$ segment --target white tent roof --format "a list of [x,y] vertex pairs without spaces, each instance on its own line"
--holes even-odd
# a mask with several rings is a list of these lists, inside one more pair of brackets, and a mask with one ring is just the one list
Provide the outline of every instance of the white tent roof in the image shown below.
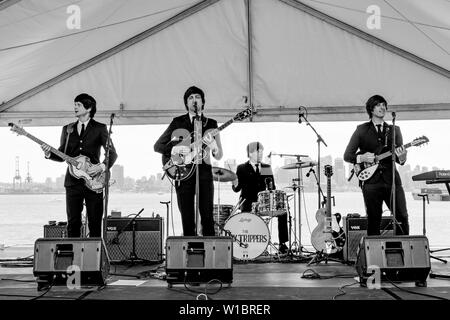
[[[0,126],[12,120],[31,125],[51,125],[62,124],[73,119],[73,98],[83,91],[96,97],[98,105],[97,118],[104,119],[115,112],[118,124],[142,124],[165,123],[184,110],[182,96],[188,86],[197,85],[205,90],[207,114],[223,122],[243,108],[245,99],[257,112],[252,121],[298,121],[298,106],[306,106],[311,120],[358,120],[367,118],[363,106],[368,97],[379,93],[389,101],[390,109],[401,113],[401,119],[450,119],[450,0],[340,0],[306,1],[284,0],[219,0],[211,1],[165,0],[159,1],[133,0],[125,1],[103,0],[90,1],[32,0],[7,0],[0,3],[0,102]],[[69,29],[66,22],[71,16],[66,9],[71,5],[78,5],[81,15],[81,29]],[[370,5],[377,5],[380,10],[380,29],[368,29],[367,22],[373,14],[366,12]]]

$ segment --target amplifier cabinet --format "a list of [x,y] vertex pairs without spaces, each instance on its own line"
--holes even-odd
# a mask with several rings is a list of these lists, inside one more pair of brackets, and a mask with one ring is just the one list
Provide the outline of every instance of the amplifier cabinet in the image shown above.
[[[67,228],[67,224],[50,225],[48,224],[44,226],[44,238],[66,238],[68,237]],[[85,225],[83,222],[81,229],[81,237],[86,237],[85,229]]]
[[233,275],[232,253],[233,249],[233,241],[231,237],[197,237],[191,236],[189,237],[168,237],[166,240],[166,267],[167,281],[169,286],[173,283],[192,283],[207,282],[213,279],[219,280],[225,283],[232,283]]
[[109,272],[109,263],[103,242],[101,238],[41,238],[36,240],[34,248],[33,275],[38,277],[38,291],[42,285],[48,285],[67,284],[66,280],[68,272],[68,268],[72,266],[79,268],[81,285],[104,285]]
[[415,281],[422,284],[425,283],[431,268],[428,239],[424,236],[398,236],[392,237],[370,236],[364,236],[361,240],[357,256],[356,269],[363,283],[373,273],[368,271],[368,267],[375,266],[379,268],[381,281]]
[[[346,240],[344,244],[343,253],[343,257],[345,261],[352,262],[356,262],[358,248],[360,241],[363,236],[367,236],[367,228],[368,224],[367,217],[349,217],[345,216],[343,219],[343,228],[346,236]],[[385,236],[393,236],[393,229],[392,218],[388,216],[382,218],[380,229],[380,235]]]
[[[163,260],[162,254],[163,246],[163,220],[161,217],[149,218],[143,217],[132,220],[132,218],[118,218],[108,217],[107,221],[106,244],[111,262],[120,262],[125,261],[131,258],[154,262],[158,262]],[[133,241],[134,243],[134,252],[133,251]],[[135,230],[133,233],[133,225]]]

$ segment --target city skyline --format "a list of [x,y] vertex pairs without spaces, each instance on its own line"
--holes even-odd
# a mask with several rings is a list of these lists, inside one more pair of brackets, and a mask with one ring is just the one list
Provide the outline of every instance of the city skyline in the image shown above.
[[[308,155],[310,159],[316,161],[319,150],[321,155],[329,155],[335,158],[342,158],[349,139],[359,122],[319,122],[311,124],[326,142],[327,146],[321,144],[318,151],[316,134],[306,124],[290,123],[234,123],[221,133],[221,138],[224,151],[223,159],[218,163],[222,168],[226,159],[235,159],[237,164],[247,161],[246,146],[250,141],[260,141],[264,146],[264,157],[272,152],[271,162],[273,167],[282,166],[285,159],[290,157],[279,155]],[[162,172],[162,166],[161,155],[153,151],[153,144],[168,125],[144,125],[142,126],[116,126],[113,130],[112,138],[118,153],[118,159],[116,163],[125,167],[125,176],[138,179],[144,176],[155,175]],[[33,181],[44,181],[48,177],[55,178],[66,173],[66,164],[45,159],[42,151],[39,145],[23,136],[18,136],[10,132],[9,128],[0,127],[0,136],[4,152],[0,160],[0,182],[11,182],[15,173],[15,157],[19,157],[20,173],[23,180],[27,173],[27,163],[30,162],[30,173]],[[408,149],[408,157],[407,164],[448,169],[448,156],[450,143],[442,133],[446,131],[450,124],[450,120],[426,120],[422,121],[398,121],[405,143],[409,142],[418,136],[425,135],[431,140],[427,145]],[[59,146],[61,127],[31,127],[25,129],[43,141],[55,147]]]

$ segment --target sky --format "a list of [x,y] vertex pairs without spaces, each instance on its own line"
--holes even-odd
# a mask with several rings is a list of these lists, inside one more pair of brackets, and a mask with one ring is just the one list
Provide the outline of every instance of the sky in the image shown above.
[[[239,123],[235,122],[221,132],[221,137],[224,155],[218,165],[223,166],[223,161],[227,159],[236,159],[238,164],[246,161],[246,145],[253,141],[259,141],[263,144],[265,157],[269,152],[276,153],[308,155],[312,160],[317,160],[318,155],[317,138],[313,130],[304,121],[300,124],[296,122],[284,123]],[[137,125],[135,126],[117,126],[112,129],[112,139],[115,145],[118,156],[116,163],[124,166],[124,175],[137,179],[162,172],[161,155],[153,151],[153,145],[168,125]],[[2,155],[0,159],[0,182],[11,182],[15,173],[15,157],[19,157],[19,169],[23,181],[27,174],[27,163],[29,162],[30,174],[34,182],[44,182],[47,177],[55,178],[65,174],[66,164],[45,159],[43,153],[38,144],[24,136],[19,136],[11,131],[6,127],[0,127],[0,136]],[[397,114],[396,124],[400,126],[404,142],[407,143],[420,136],[425,135],[430,141],[427,145],[409,148],[407,164],[424,166],[450,170],[450,142],[448,135],[450,124],[450,120],[401,121],[401,114]],[[320,145],[320,157],[329,155],[342,158],[350,137],[357,125],[363,122],[317,122],[311,124],[322,137],[328,146]],[[26,131],[54,147],[59,147],[61,127],[23,127]],[[272,166],[276,167],[284,164],[285,157],[272,156]],[[390,119],[385,118],[386,122],[391,123]]]

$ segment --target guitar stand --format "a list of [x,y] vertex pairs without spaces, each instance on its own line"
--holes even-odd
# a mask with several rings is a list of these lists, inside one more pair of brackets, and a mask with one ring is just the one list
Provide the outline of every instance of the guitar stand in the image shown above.
[[345,261],[337,258],[330,257],[330,255],[325,253],[323,253],[323,249],[322,251],[318,251],[315,253],[313,258],[308,262],[307,266],[311,265],[312,263],[319,264],[319,263],[324,261],[327,265],[328,263],[328,261],[332,261],[344,264],[348,264]]

